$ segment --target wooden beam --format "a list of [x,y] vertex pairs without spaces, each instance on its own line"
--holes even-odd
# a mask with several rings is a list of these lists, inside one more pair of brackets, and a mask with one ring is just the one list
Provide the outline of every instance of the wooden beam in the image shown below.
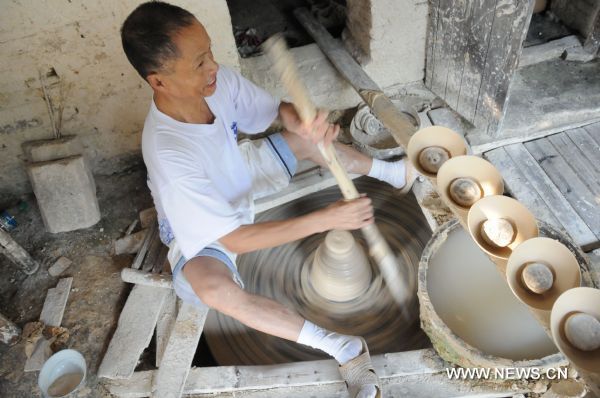
[[[222,394],[217,396],[240,397],[244,396],[267,397],[345,396],[347,391],[339,372],[337,363],[333,360],[320,360],[265,366],[230,366],[194,368],[189,373],[183,393],[187,395]],[[474,397],[481,396],[494,397],[509,396],[530,390],[525,384],[514,380],[504,383],[495,383],[483,386],[480,391],[469,381],[451,382],[446,373],[452,366],[439,358],[433,349],[410,351],[372,356],[373,365],[383,384],[387,396],[407,396],[422,398],[434,396],[455,397]],[[135,372],[130,380],[112,380],[106,383],[108,390],[117,397],[132,398],[148,396],[152,390],[152,381],[158,371]],[[433,386],[425,386],[435,380]]]
[[462,2],[442,1],[430,2],[430,18],[428,32],[426,71],[425,83],[428,88],[447,102],[450,106],[481,131],[493,136],[500,127],[506,108],[508,90],[522,49],[532,12],[533,2],[514,0],[499,2],[495,0],[466,0]]
[[[40,321],[49,326],[60,326],[63,318],[64,312],[72,284],[73,277],[60,279],[56,287],[48,290],[44,304],[40,316]],[[28,372],[40,370],[45,362],[52,353],[50,346],[52,342],[44,338],[40,338],[34,349],[32,354],[27,360],[23,371]]]
[[181,306],[162,358],[161,365],[155,373],[152,383],[152,392],[151,397],[163,398],[164,397],[171,397],[175,398],[180,397],[184,390],[185,385],[209,309],[207,306],[198,307],[184,302]]
[[162,359],[177,316],[178,309],[177,297],[174,290],[171,290],[167,295],[159,316],[156,327],[156,350],[155,365],[159,368]]
[[135,285],[131,292],[120,315],[116,330],[111,339],[110,343],[98,370],[98,377],[111,378],[128,378],[132,376],[141,354],[150,342],[164,301],[169,290],[147,286]]
[[523,49],[519,60],[518,67],[521,68],[531,65],[550,60],[560,58],[563,53],[567,50],[575,48],[582,48],[581,44],[578,38],[574,35],[570,35],[556,40],[553,40],[543,44],[527,47]]
[[0,253],[4,254],[8,259],[20,268],[25,274],[30,275],[38,271],[39,265],[36,261],[32,259],[28,252],[24,249],[16,242],[12,238],[9,234],[0,228]]
[[73,279],[72,277],[60,279],[56,287],[48,290],[47,294],[40,316],[40,321],[49,326],[53,326],[57,327],[61,325],[64,312],[70,291]]
[[157,274],[129,268],[123,268],[121,272],[121,277],[124,282],[140,285],[158,288],[171,289],[173,288],[172,281],[172,276],[168,274]]

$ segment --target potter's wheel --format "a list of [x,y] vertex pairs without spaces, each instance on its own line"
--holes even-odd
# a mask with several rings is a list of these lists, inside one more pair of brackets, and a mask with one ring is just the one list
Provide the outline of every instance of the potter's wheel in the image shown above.
[[[326,299],[311,288],[309,275],[313,257],[318,246],[325,239],[325,234],[314,235],[300,241],[243,255],[238,258],[238,268],[248,291],[270,297],[297,311],[305,318],[328,329],[343,333],[365,336],[372,354],[420,349],[431,345],[419,326],[418,302],[416,295],[416,273],[421,253],[431,234],[428,226],[413,196],[397,197],[389,186],[368,178],[355,180],[359,192],[367,193],[375,207],[377,224],[393,251],[408,265],[413,292],[410,300],[404,308],[404,316],[385,287],[376,265],[370,262],[372,273],[370,287],[356,299],[344,302],[337,302]],[[247,328],[230,317],[211,311],[204,329],[207,341],[213,355],[220,365],[248,365],[271,364],[328,358],[324,353]],[[301,215],[320,208],[341,198],[340,190],[336,187],[312,194],[263,213],[256,217],[256,222],[288,218]],[[355,231],[353,235],[358,243],[366,249],[366,245],[359,231]]]

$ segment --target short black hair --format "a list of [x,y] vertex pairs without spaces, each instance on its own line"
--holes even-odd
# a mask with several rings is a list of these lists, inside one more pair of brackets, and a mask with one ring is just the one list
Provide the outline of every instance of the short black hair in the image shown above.
[[191,25],[196,21],[195,16],[183,8],[159,1],[151,1],[139,5],[125,20],[121,29],[121,38],[124,51],[131,64],[145,80],[149,74],[158,72],[166,61],[176,58],[180,55],[177,47],[173,42],[172,37],[182,29]]

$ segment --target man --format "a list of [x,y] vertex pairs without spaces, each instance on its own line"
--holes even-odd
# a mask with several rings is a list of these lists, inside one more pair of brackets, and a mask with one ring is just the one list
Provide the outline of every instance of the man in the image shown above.
[[[327,122],[327,112],[320,111],[314,121],[305,126],[291,104],[277,101],[234,71],[216,63],[211,52],[211,40],[201,23],[190,13],[178,7],[160,2],[149,2],[141,5],[128,16],[121,31],[124,50],[132,65],[153,89],[153,100],[143,129],[142,150],[149,177],[149,185],[157,209],[161,238],[168,246],[175,290],[182,300],[199,305],[206,305],[232,317],[252,328],[325,351],[338,361],[348,384],[353,396],[368,397],[381,396],[377,377],[365,362],[365,347],[361,338],[327,331],[303,319],[294,311],[267,298],[247,293],[235,265],[238,254],[279,245],[332,229],[357,229],[373,222],[373,211],[370,200],[365,197],[348,202],[340,201],[310,214],[286,220],[253,224],[253,199],[272,193],[286,186],[294,173],[298,160],[309,159],[324,165],[315,144],[320,140],[332,143],[339,131],[339,126]],[[366,174],[388,182],[398,188],[409,188],[404,161],[389,163],[371,159],[349,147],[335,143],[342,164],[352,173]],[[285,130],[268,138],[237,143],[237,129],[249,134],[263,132],[278,116]]]

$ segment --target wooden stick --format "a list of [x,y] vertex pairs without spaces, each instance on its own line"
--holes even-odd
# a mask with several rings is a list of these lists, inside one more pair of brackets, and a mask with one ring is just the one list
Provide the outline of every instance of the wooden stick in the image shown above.
[[[265,42],[265,50],[272,60],[274,69],[281,79],[283,84],[292,97],[294,105],[300,117],[304,123],[311,123],[317,115],[317,111],[311,100],[305,87],[299,78],[294,61],[282,37],[274,36]],[[408,298],[409,293],[406,283],[401,275],[396,258],[375,224],[374,223],[361,229],[369,246],[369,252],[378,265],[389,289],[396,302],[400,305],[404,304]],[[358,199],[360,195],[346,171],[339,162],[334,146],[331,144],[326,147],[321,140],[317,145],[331,172],[335,178],[345,199],[349,200]]]
[[6,256],[24,272],[25,274],[30,275],[36,272],[40,265],[30,256],[28,252],[24,249],[16,242],[12,238],[8,233],[1,229],[0,230],[0,252]]

